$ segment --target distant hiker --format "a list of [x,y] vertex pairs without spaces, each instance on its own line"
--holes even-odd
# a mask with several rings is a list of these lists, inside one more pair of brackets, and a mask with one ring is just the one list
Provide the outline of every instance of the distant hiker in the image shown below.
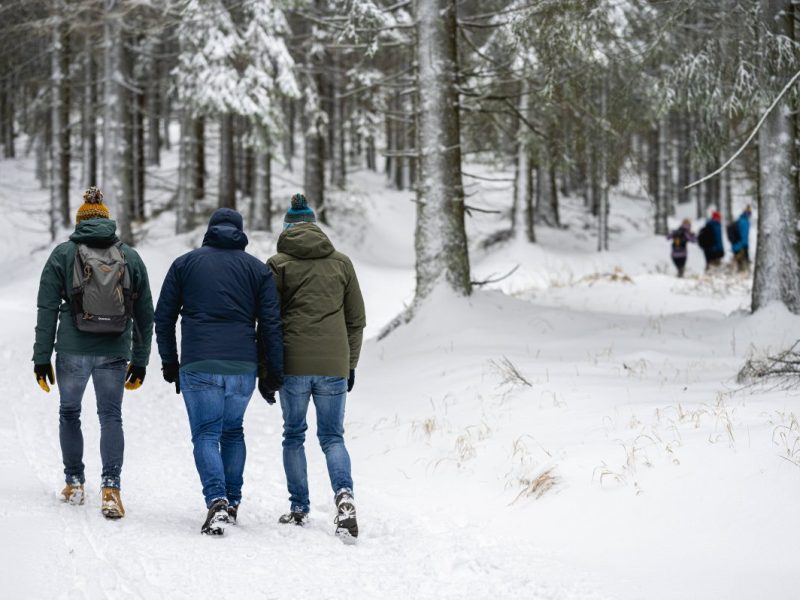
[[727,227],[727,233],[734,255],[737,270],[741,272],[748,271],[750,267],[749,250],[749,239],[750,219],[752,212],[750,205],[748,205],[736,221],[731,222]]
[[671,241],[671,258],[677,269],[679,278],[683,277],[688,254],[688,243],[697,241],[695,234],[691,232],[691,223],[688,219],[684,219],[680,227],[669,234],[666,238]]
[[346,395],[352,390],[362,342],[362,331],[366,324],[364,304],[354,268],[348,257],[336,251],[328,238],[316,224],[316,218],[302,194],[295,194],[284,220],[284,229],[277,242],[278,253],[267,261],[274,274],[280,296],[284,328],[285,374],[280,399],[284,422],[283,457],[291,510],[279,518],[279,523],[302,525],[306,523],[310,505],[304,444],[309,402],[313,397],[317,418],[317,436],[325,456],[337,512],[335,534],[348,544],[354,542],[358,534],[350,458],[343,439]]
[[721,221],[721,214],[715,210],[704,226],[699,232],[697,238],[698,245],[703,249],[706,261],[706,271],[721,266],[721,260],[724,256],[724,251]]
[[[258,347],[263,346],[264,369],[258,383],[260,393],[267,399],[279,389],[283,375],[283,344],[279,302],[272,274],[261,261],[243,251],[249,241],[243,230],[242,216],[234,210],[221,208],[212,215],[201,247],[179,257],[172,264],[163,283],[155,314],[156,333],[164,380],[175,385],[176,394],[182,392],[189,419],[196,467],[202,483],[207,512],[201,533],[221,535],[227,523],[236,522],[241,497],[246,451],[243,429],[243,417],[255,387],[259,356]],[[177,348],[175,325],[180,314],[182,335],[180,361]]]
[[[82,398],[90,376],[93,383],[101,429],[100,448],[102,462],[101,483],[101,511],[106,518],[117,519],[126,515],[120,496],[120,476],[123,463],[124,442],[121,409],[124,389],[137,390],[143,383],[149,358],[152,334],[153,306],[146,268],[136,251],[119,240],[116,235],[116,223],[111,219],[101,191],[91,186],[84,194],[84,202],[77,211],[75,229],[68,241],[60,244],[53,250],[42,272],[37,299],[38,310],[33,360],[37,383],[47,393],[57,378],[60,398],[59,433],[66,484],[61,493],[61,501],[79,505],[84,503],[83,439],[80,419]],[[55,338],[56,362],[55,375],[50,361]]]

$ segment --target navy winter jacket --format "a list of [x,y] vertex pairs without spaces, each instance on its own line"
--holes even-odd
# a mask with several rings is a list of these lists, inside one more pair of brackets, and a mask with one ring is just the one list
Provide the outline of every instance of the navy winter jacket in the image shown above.
[[244,252],[248,239],[243,231],[241,214],[229,209],[219,209],[212,216],[201,247],[177,258],[169,269],[162,287],[155,314],[155,328],[159,353],[163,363],[179,364],[175,331],[176,318],[181,315],[182,348],[180,364],[184,366],[201,360],[244,361],[258,363],[256,319],[259,323],[258,334],[264,349],[269,373],[280,378],[283,374],[283,339],[279,300],[271,272],[263,262]]

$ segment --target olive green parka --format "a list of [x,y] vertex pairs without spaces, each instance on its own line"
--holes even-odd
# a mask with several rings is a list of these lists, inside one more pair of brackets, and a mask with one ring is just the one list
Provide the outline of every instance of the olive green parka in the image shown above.
[[278,238],[277,253],[266,262],[272,270],[280,297],[284,332],[284,350],[285,374],[348,377],[350,369],[355,369],[358,363],[366,320],[364,303],[354,268],[349,258],[335,249],[328,238],[319,227],[311,223],[300,223],[285,230]]

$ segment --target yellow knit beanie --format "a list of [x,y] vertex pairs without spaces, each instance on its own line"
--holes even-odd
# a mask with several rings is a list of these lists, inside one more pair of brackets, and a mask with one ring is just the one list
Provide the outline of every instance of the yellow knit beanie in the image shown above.
[[87,189],[83,195],[84,203],[81,205],[76,214],[76,224],[88,219],[101,218],[110,218],[110,214],[108,208],[103,202],[104,197],[101,191],[97,187],[93,186]]

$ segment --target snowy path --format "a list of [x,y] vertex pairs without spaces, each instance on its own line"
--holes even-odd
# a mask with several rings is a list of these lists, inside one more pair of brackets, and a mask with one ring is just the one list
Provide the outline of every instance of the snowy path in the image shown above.
[[[504,273],[519,262],[519,275],[502,283],[516,298],[484,291],[465,301],[438,294],[413,322],[380,341],[366,342],[346,421],[362,534],[356,546],[347,548],[334,538],[331,495],[311,416],[307,443],[313,519],[306,529],[280,527],[275,520],[287,506],[280,445],[280,411],[254,396],[244,421],[249,453],[240,523],[219,540],[198,534],[204,511],[183,402],[160,378],[155,349],[143,389],[125,394],[126,451],[122,485],[127,517],[108,523],[99,515],[99,432],[91,385],[82,404],[88,499],[83,507],[64,506],[55,499],[63,481],[58,440],[57,391],[46,396],[34,384],[30,362],[38,276],[49,249],[43,212],[22,215],[18,196],[44,208],[43,192],[30,187],[29,163],[16,164],[0,163],[0,175],[10,184],[0,191],[0,316],[0,411],[0,489],[6,540],[0,546],[0,571],[5,596],[25,598],[168,598],[541,599],[794,598],[800,582],[794,533],[799,530],[800,436],[798,393],[760,390],[733,393],[733,376],[751,351],[783,348],[800,336],[800,318],[775,309],[751,317],[735,310],[747,302],[747,283],[734,279],[677,281],[663,273],[664,245],[639,229],[627,229],[619,251],[597,256],[579,226],[567,232],[542,231],[540,245],[513,243],[493,252],[475,250],[474,271],[479,274]],[[372,221],[360,238],[357,222],[344,221],[333,234],[338,246],[353,257],[366,296],[370,337],[401,308],[413,286],[413,204],[391,194],[347,199],[368,206]],[[169,214],[147,223],[148,235],[140,250],[149,269],[155,296],[171,259],[198,242],[201,232],[175,238]],[[522,496],[526,483],[551,467],[557,484],[540,498]],[[274,238],[254,233],[249,251],[262,258],[272,253]],[[504,381],[503,360],[507,358],[532,385]],[[606,278],[620,264],[631,281]],[[612,211],[612,224],[642,221]],[[638,204],[613,202],[635,216]],[[690,271],[697,272],[697,254],[690,256]]]
[[57,398],[40,394],[31,384],[25,356],[11,349],[10,340],[25,338],[31,314],[5,325],[3,355],[12,368],[6,372],[7,386],[18,393],[3,395],[4,408],[14,417],[2,427],[3,490],[8,502],[2,516],[7,525],[8,540],[1,563],[6,569],[6,591],[25,597],[97,598],[102,597],[186,598],[226,597],[232,588],[246,598],[339,598],[346,589],[353,598],[598,598],[554,560],[479,530],[480,515],[473,526],[453,527],[446,515],[425,515],[425,503],[410,497],[396,498],[380,493],[381,481],[370,481],[359,496],[363,534],[356,547],[345,547],[332,536],[332,516],[320,451],[311,449],[312,490],[321,507],[312,512],[312,523],[305,529],[280,527],[275,519],[285,507],[284,481],[280,462],[279,411],[254,398],[245,422],[249,457],[240,523],[221,539],[200,537],[198,530],[203,513],[182,401],[156,380],[148,380],[145,393],[127,393],[125,401],[126,459],[123,483],[126,519],[109,523],[100,517],[96,474],[99,470],[98,433],[91,388],[84,399],[83,427],[85,433],[88,499],[83,507],[62,506],[56,499],[61,470],[57,428]]

